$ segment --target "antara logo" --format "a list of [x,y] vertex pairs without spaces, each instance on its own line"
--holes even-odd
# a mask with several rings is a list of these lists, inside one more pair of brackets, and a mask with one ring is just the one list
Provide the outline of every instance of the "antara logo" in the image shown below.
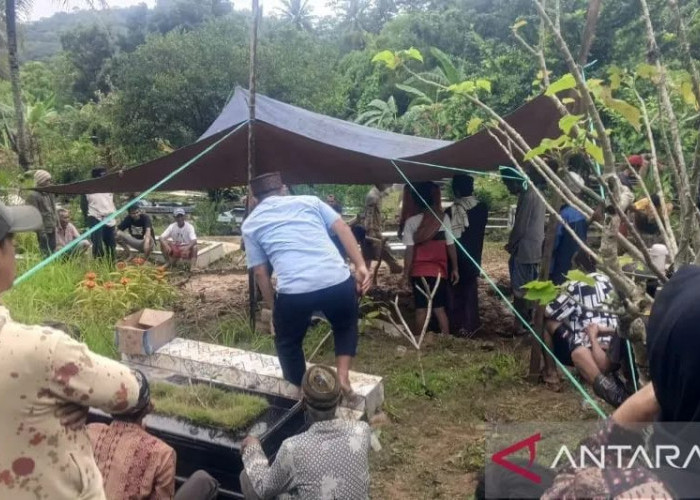
[[536,443],[541,440],[541,434],[537,433],[512,445],[493,454],[491,460],[495,463],[537,484],[541,484],[541,477],[533,472],[510,461],[504,458],[526,447],[528,448],[529,456],[528,467],[532,466],[536,458],[537,452],[536,447]]

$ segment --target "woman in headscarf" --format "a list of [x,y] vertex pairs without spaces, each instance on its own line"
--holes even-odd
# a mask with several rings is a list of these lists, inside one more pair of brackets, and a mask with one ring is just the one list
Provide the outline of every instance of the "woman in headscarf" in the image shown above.
[[647,462],[638,456],[629,468],[617,468],[618,456],[614,453],[606,454],[606,468],[567,469],[560,472],[543,498],[605,497],[612,498],[697,498],[700,491],[700,366],[697,359],[700,348],[700,266],[687,266],[679,270],[656,297],[647,328],[647,350],[651,382],[620,406],[600,431],[584,442],[591,449],[609,448],[613,446],[624,446],[622,465],[629,464],[639,446],[644,446],[645,441],[641,432],[651,422],[652,435],[647,445],[647,454],[653,467],[642,467]]
[[457,249],[458,267],[460,279],[458,283],[450,288],[450,305],[449,316],[451,329],[458,336],[471,336],[480,328],[481,324],[479,315],[478,284],[485,232],[488,216],[488,208],[485,203],[479,201],[473,196],[474,180],[471,176],[459,174],[453,177],[452,188],[455,197],[453,206],[447,210],[447,214],[450,218],[452,233],[469,256],[461,249]]

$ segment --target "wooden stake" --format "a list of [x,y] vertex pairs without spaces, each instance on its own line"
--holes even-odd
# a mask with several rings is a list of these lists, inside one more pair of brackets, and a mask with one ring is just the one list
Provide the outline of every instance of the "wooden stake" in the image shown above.
[[[549,279],[550,269],[558,222],[556,217],[550,216],[546,229],[542,259],[540,265],[540,271],[538,279],[541,281],[545,281]],[[543,349],[537,339],[533,336],[531,339],[531,347],[530,362],[528,378],[529,382],[537,382],[539,377],[542,366]],[[545,307],[541,305],[537,305],[534,318],[534,329],[535,333],[540,339],[544,340],[544,311]],[[555,193],[553,203],[554,207],[561,205],[561,197]]]

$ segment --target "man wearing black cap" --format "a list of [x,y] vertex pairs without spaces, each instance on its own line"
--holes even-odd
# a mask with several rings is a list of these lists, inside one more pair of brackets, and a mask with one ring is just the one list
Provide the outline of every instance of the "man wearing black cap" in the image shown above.
[[[0,306],[0,393],[2,397],[0,408],[0,498],[29,499],[47,495],[53,499],[69,500],[104,497],[102,479],[92,454],[89,437],[83,424],[89,406],[116,413],[140,412],[150,401],[148,382],[143,375],[115,361],[92,353],[86,346],[59,330],[40,325],[25,325],[13,321],[7,309]],[[15,258],[13,235],[18,232],[35,231],[42,227],[41,215],[34,207],[8,207],[0,205],[0,293],[10,289],[15,277]]]
[[[248,267],[253,270],[265,302],[273,312],[273,321],[276,334],[275,339],[279,360],[285,379],[299,387],[306,368],[302,343],[313,312],[322,311],[331,324],[334,336],[336,361],[341,387],[347,396],[352,396],[349,378],[350,364],[356,353],[358,312],[357,293],[363,294],[369,290],[371,278],[351,230],[338,213],[314,196],[282,196],[283,184],[279,173],[270,173],[251,180],[252,192],[258,203],[242,226]],[[350,260],[355,266],[354,281],[348,267],[331,240],[331,234],[337,235]],[[277,297],[271,283],[268,264],[272,264],[277,276]]]
[[272,465],[268,465],[268,460],[257,438],[250,436],[242,442],[242,455],[244,470],[241,475],[241,487],[246,500],[268,499],[280,496],[310,500],[333,499],[364,500],[369,498],[369,468],[368,459],[371,432],[367,423],[361,421],[336,419],[336,412],[341,396],[340,383],[336,372],[326,366],[315,365],[305,373],[302,383],[303,401],[308,417],[313,422],[308,431],[285,440],[282,444]]

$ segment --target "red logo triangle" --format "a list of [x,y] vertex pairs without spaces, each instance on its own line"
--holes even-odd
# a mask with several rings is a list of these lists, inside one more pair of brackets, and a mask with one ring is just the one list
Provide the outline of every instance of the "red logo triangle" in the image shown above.
[[493,462],[515,473],[520,475],[533,482],[539,484],[541,483],[541,477],[529,470],[511,462],[505,459],[505,457],[514,453],[527,446],[529,453],[529,460],[528,467],[532,466],[536,458],[536,442],[541,440],[541,434],[537,433],[529,437],[493,454],[491,458]]

